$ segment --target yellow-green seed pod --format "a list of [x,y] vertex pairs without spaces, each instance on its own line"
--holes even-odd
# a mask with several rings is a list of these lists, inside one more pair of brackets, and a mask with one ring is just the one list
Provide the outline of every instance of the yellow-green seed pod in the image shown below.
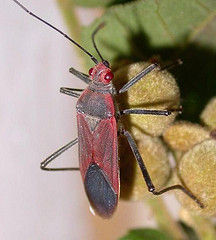
[[[180,97],[180,92],[175,80],[172,75],[165,70],[161,71],[157,68],[145,76],[138,82],[131,87],[128,91],[124,93],[119,95],[116,99],[120,109],[139,108],[144,109],[163,110],[176,109],[179,107]],[[153,136],[157,136],[161,135],[164,130],[173,122],[177,113],[173,113],[168,116],[140,115],[132,114],[123,117],[123,122],[125,126],[129,128],[133,126],[145,133],[149,134]],[[118,91],[122,86],[139,73],[145,68],[151,64],[147,62],[141,62],[128,65],[120,69],[115,72],[115,77],[113,83]]]
[[193,194],[204,204],[204,208],[202,209],[192,200],[187,196],[183,193],[179,191],[175,191],[176,194],[183,207],[196,213],[205,216],[211,216],[216,214],[216,152],[216,140],[206,140],[204,141],[194,146],[194,147],[184,154],[179,164],[179,176],[182,181]]
[[215,97],[211,99],[206,106],[202,112],[200,117],[204,124],[205,124],[209,127],[211,128],[209,129],[215,129],[216,127],[216,97]]
[[169,146],[171,149],[184,152],[192,148],[194,145],[203,141],[206,139],[210,138],[210,133],[200,125],[184,121],[180,121],[182,122],[177,122],[175,123],[171,126],[163,133],[163,137],[165,141]]
[[[122,137],[120,140],[119,154],[120,158],[121,192],[120,197],[126,200],[142,200],[148,196],[154,196],[148,192],[142,173],[136,160],[135,159],[126,139]],[[156,189],[161,189],[167,182],[169,178],[170,174],[170,164],[168,158],[167,149],[159,138],[153,138],[149,136],[143,135],[142,139],[137,142],[139,151],[145,163]]]

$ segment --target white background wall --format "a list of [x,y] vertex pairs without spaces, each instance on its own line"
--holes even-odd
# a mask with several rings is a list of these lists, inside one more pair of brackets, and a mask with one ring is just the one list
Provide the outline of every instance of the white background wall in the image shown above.
[[[84,192],[79,172],[63,172],[51,173],[41,171],[39,167],[41,161],[51,153],[77,136],[77,130],[75,118],[75,99],[66,96],[59,93],[59,88],[63,86],[74,87],[83,87],[86,86],[67,71],[71,65],[81,71],[73,46],[69,42],[47,27],[30,17],[10,0],[0,0],[0,7],[0,148],[0,239],[5,240],[88,240],[113,240],[126,233],[129,228],[154,225],[151,213],[143,203],[120,203],[117,211],[112,219],[108,221],[95,217],[90,213],[87,199]],[[31,10],[60,28],[67,32],[55,2],[50,0],[22,0]],[[60,165],[78,166],[77,145],[58,159]],[[85,11],[84,20],[88,23],[88,17]],[[92,12],[89,12],[89,18],[92,18]]]

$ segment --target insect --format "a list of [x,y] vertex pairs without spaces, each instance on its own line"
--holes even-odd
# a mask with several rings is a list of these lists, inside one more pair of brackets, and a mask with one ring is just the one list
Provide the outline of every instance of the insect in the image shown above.
[[[125,92],[140,80],[146,75],[151,72],[158,69],[158,64],[154,63],[151,64],[130,80],[117,92],[112,85],[112,80],[114,76],[111,70],[109,62],[104,59],[98,49],[95,42],[95,34],[103,27],[103,23],[98,26],[92,35],[92,42],[101,60],[100,62],[90,53],[66,34],[30,11],[16,0],[12,0],[17,4],[25,11],[32,16],[55,30],[81,49],[84,53],[88,55],[95,64],[89,71],[89,75],[80,72],[71,67],[70,71],[71,73],[89,85],[85,90],[81,89],[68,88],[62,87],[60,92],[78,99],[76,107],[77,115],[78,137],[61,148],[44,160],[41,164],[41,169],[49,171],[72,170],[80,170],[82,177],[86,193],[90,203],[95,212],[100,216],[104,218],[110,218],[113,214],[117,206],[119,198],[120,183],[118,159],[118,135],[124,135],[126,138],[139,165],[143,175],[146,184],[149,191],[155,195],[159,195],[174,189],[178,189],[182,191],[192,199],[203,209],[203,204],[187,189],[181,185],[174,185],[157,191],[146,168],[143,160],[139,152],[136,144],[131,134],[118,124],[118,120],[122,115],[129,114],[147,114],[168,116],[175,110],[157,110],[135,109],[124,109],[118,110],[115,105],[114,96]],[[47,165],[78,142],[79,152],[79,168],[51,168]]]

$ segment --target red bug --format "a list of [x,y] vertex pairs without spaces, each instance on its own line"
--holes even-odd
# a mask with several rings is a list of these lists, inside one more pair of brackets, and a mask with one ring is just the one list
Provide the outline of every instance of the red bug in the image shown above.
[[[114,95],[123,93],[145,76],[159,66],[154,63],[150,65],[127,83],[117,92],[112,85],[112,80],[114,76],[110,68],[108,61],[104,60],[97,48],[94,38],[97,31],[105,24],[101,24],[92,34],[92,40],[95,48],[102,61],[100,62],[86,50],[71,38],[58,29],[28,10],[16,0],[12,0],[28,13],[57,31],[77,46],[89,56],[96,65],[89,70],[89,76],[72,68],[71,67],[70,72],[85,82],[90,85],[85,90],[81,89],[65,88],[61,88],[60,91],[65,94],[78,98],[77,107],[78,138],[70,142],[55,152],[41,163],[41,169],[49,171],[70,170],[80,170],[84,184],[85,190],[91,205],[97,214],[104,218],[108,218],[112,216],[117,206],[119,196],[120,184],[119,175],[117,138],[119,134],[125,135],[142,172],[145,181],[149,191],[156,195],[159,195],[170,190],[177,189],[182,191],[195,201],[203,209],[203,204],[187,189],[181,185],[175,185],[156,191],[142,158],[130,133],[123,128],[123,126],[118,126],[118,118],[125,114],[145,114],[162,115],[167,116],[171,114],[173,110],[160,110],[130,109],[118,110],[115,106]],[[79,162],[80,168],[50,168],[46,166],[57,157],[76,143],[79,145]]]

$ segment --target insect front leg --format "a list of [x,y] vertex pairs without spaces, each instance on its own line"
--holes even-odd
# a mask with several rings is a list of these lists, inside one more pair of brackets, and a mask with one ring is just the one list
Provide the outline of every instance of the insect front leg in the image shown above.
[[[145,76],[151,72],[155,69],[158,68],[158,70],[164,70],[172,67],[178,64],[178,65],[182,63],[183,62],[179,59],[169,65],[166,66],[162,69],[158,67],[160,66],[156,63],[154,63],[150,65],[144,69],[123,86],[118,92],[119,93],[123,93],[127,91],[131,87],[135,84]],[[120,115],[129,114],[137,114],[154,115],[158,115],[169,116],[172,112],[176,112],[181,113],[182,109],[181,105],[178,109],[159,110],[151,109],[125,109],[121,111],[120,110]]]
[[156,68],[158,67],[158,64],[154,63],[150,65],[144,69],[134,77],[121,88],[118,92],[118,93],[122,93],[125,92],[136,83],[140,80],[146,75],[151,72]]
[[79,168],[48,168],[47,165],[59,156],[64,152],[73,146],[78,143],[78,138],[77,138],[73,140],[67,144],[56,151],[48,157],[42,162],[41,161],[40,167],[42,170],[51,171],[66,171],[79,170]]
[[180,59],[178,59],[172,62],[172,63],[161,68],[160,68],[159,64],[155,62],[144,69],[134,77],[127,82],[118,92],[118,93],[122,93],[125,92],[136,83],[142,79],[145,76],[151,72],[155,69],[158,68],[158,70],[163,71],[163,70],[167,70],[171,68],[177,66],[175,65],[180,65],[182,64],[182,60]]
[[85,89],[79,89],[71,88],[61,87],[60,90],[61,93],[74,97],[79,98],[80,94],[75,92],[81,92]]
[[129,132],[125,130],[122,130],[121,133],[122,134],[126,137],[134,155],[138,163],[142,173],[148,189],[151,192],[155,195],[160,195],[171,190],[180,190],[182,191],[192,199],[202,208],[204,208],[204,206],[190,191],[183,186],[178,184],[179,185],[174,185],[163,189],[159,191],[156,191],[155,187],[147,170],[143,160],[139,152],[136,144],[133,138]]
[[76,76],[77,77],[81,80],[88,84],[92,81],[91,80],[88,75],[84,74],[85,73],[80,72],[72,67],[69,69],[69,72]]

